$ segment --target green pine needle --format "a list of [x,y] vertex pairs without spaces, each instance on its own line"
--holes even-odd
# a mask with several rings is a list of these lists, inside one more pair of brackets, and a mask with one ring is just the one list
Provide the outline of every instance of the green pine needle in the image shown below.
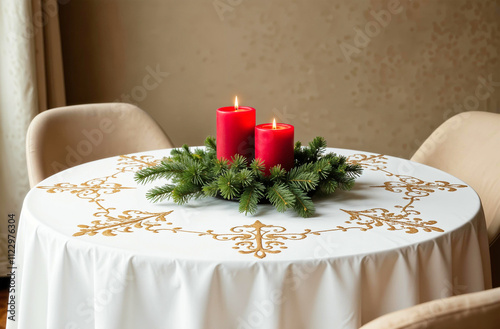
[[172,192],[175,187],[175,185],[168,184],[166,185],[152,188],[147,192],[146,197],[149,200],[156,203],[164,200],[168,198],[170,198],[170,196]]
[[338,186],[338,182],[337,182],[333,180],[323,180],[319,185],[319,189],[321,193],[326,194],[330,194],[334,192]]
[[218,181],[211,181],[211,182],[205,185],[204,185],[202,189],[205,195],[211,197],[217,197],[220,191],[219,192],[219,188]]
[[237,154],[231,158],[231,165],[230,167],[232,171],[239,171],[244,169],[247,168],[248,162],[246,158],[245,157],[238,154]]
[[141,184],[145,184],[162,178],[167,179],[179,174],[182,174],[186,168],[184,164],[164,160],[160,164],[156,166],[148,167],[137,172],[134,177],[135,181]]
[[310,217],[315,213],[315,207],[310,197],[301,189],[294,186],[290,186],[290,192],[295,196],[294,210],[301,216],[305,218]]
[[254,174],[255,176],[260,177],[264,177],[265,167],[264,162],[260,159],[254,159],[250,164],[250,169]]
[[321,159],[314,163],[314,170],[318,175],[320,178],[321,179],[326,179],[329,175],[332,170],[332,166],[329,163],[327,159]]
[[187,203],[190,199],[197,198],[201,197],[203,194],[199,186],[193,185],[177,185],[172,191],[170,195],[171,197],[174,202],[181,205]]
[[227,159],[223,159],[219,160],[218,159],[214,159],[213,167],[213,171],[216,176],[223,174],[229,170],[229,162]]
[[294,187],[299,188],[307,192],[313,190],[318,185],[319,179],[319,175],[314,172],[310,172],[306,170],[308,166],[299,166],[301,167],[296,167],[290,170],[288,174],[288,182]]
[[216,152],[217,147],[216,146],[216,139],[212,136],[208,136],[210,137],[207,137],[204,143],[204,144],[206,147],[208,152]]
[[316,137],[309,143],[309,147],[312,153],[315,154],[316,158],[319,154],[320,155],[325,152],[327,144],[325,139],[322,137]]
[[254,173],[250,170],[246,168],[244,169],[242,169],[238,174],[238,179],[241,183],[243,187],[247,187],[251,185],[255,182],[255,177]]
[[147,199],[153,202],[158,202],[168,199],[178,204],[183,204],[200,197],[214,197],[221,196],[226,199],[239,199],[239,212],[247,214],[256,214],[260,201],[267,199],[280,213],[292,208],[301,217],[311,217],[316,210],[310,196],[316,193],[331,194],[338,188],[348,190],[352,188],[356,178],[362,174],[362,167],[358,164],[348,163],[346,157],[330,153],[325,154],[327,142],[321,137],[317,137],[306,146],[296,141],[294,148],[294,167],[288,172],[279,165],[271,168],[267,177],[263,160],[255,159],[250,162],[243,156],[235,155],[230,161],[217,159],[215,137],[208,137],[205,141],[206,149],[190,149],[187,145],[171,150],[170,157],[164,158],[160,164],[137,171],[134,178],[141,185],[161,179],[167,180],[168,184],[151,188],[146,195]]
[[266,195],[269,201],[274,205],[278,212],[285,212],[288,208],[292,208],[295,204],[295,196],[291,192],[289,188],[283,183],[278,182],[271,186],[267,188]]
[[242,213],[249,214],[247,213],[254,214],[257,212],[257,207],[260,200],[264,197],[264,193],[265,187],[262,183],[256,182],[256,183],[245,188],[240,198],[239,205],[239,212]]
[[206,181],[207,177],[206,169],[204,165],[200,163],[196,162],[191,162],[189,166],[184,170],[183,176],[184,180],[188,181],[194,184],[200,185],[204,185]]
[[218,179],[218,186],[221,196],[226,199],[230,200],[235,198],[240,195],[241,185],[239,180],[237,174],[232,171],[228,171],[222,175]]
[[287,173],[287,171],[280,166],[282,165],[276,165],[270,169],[270,180],[273,182],[281,182],[285,180]]

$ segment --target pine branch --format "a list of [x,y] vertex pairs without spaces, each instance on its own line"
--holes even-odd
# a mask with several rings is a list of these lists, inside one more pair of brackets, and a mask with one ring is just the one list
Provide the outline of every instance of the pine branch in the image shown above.
[[198,185],[204,185],[206,182],[208,178],[207,168],[201,163],[194,161],[190,161],[182,174],[182,177],[183,181],[187,181]]
[[157,203],[155,202],[160,202],[166,199],[169,199],[173,190],[174,188],[175,190],[175,185],[167,184],[162,186],[151,188],[146,194],[146,198],[151,201]]
[[134,176],[134,180],[140,184],[144,184],[149,183],[155,180],[163,178],[167,179],[177,174],[183,173],[185,169],[184,165],[178,163],[167,161],[162,161],[158,166],[147,167],[136,172]]
[[338,181],[338,186],[343,190],[350,190],[354,186],[355,180],[354,178],[344,177]]
[[324,194],[330,194],[334,192],[338,186],[338,184],[336,181],[332,180],[323,180],[319,185],[319,191]]
[[237,154],[231,158],[231,164],[230,169],[233,171],[238,171],[242,170],[247,167],[248,163],[246,158],[245,157],[238,154]]
[[363,169],[360,165],[347,162],[347,158],[333,153],[324,154],[326,149],[326,141],[319,136],[304,147],[299,141],[294,146],[295,167],[288,172],[279,165],[270,169],[269,175],[265,175],[265,167],[263,161],[259,159],[253,159],[248,165],[248,160],[244,156],[236,155],[230,160],[218,160],[216,156],[216,145],[214,137],[208,137],[205,141],[206,149],[191,149],[186,145],[170,151],[170,157],[164,158],[158,166],[144,168],[135,173],[135,180],[139,183],[144,184],[159,179],[170,179],[169,184],[150,189],[146,195],[148,199],[155,203],[169,198],[179,204],[183,204],[194,198],[209,196],[213,197],[220,196],[226,199],[239,199],[239,211],[246,214],[256,214],[259,202],[263,199],[267,199],[278,211],[283,212],[292,207],[301,217],[310,217],[314,212],[314,205],[310,196],[319,191],[326,194],[333,193],[337,188],[344,189],[350,189],[354,185],[355,179],[361,175]]
[[212,181],[204,185],[202,189],[205,195],[208,196],[213,197],[217,197],[217,196],[219,193],[220,192],[218,182],[217,180],[213,181]]
[[204,143],[204,144],[206,147],[208,152],[216,152],[216,139],[212,136],[208,136],[210,137],[207,137]]
[[238,196],[241,190],[240,185],[241,185],[235,173],[231,171],[228,171],[218,178],[218,186],[220,193],[222,197],[229,200],[234,198]]
[[270,173],[269,177],[272,182],[281,182],[285,180],[287,173],[287,171],[281,167],[282,166],[278,164],[278,165],[272,167],[269,172],[271,172]]
[[329,175],[332,170],[332,167],[327,160],[328,159],[321,159],[314,163],[314,169],[317,173],[320,179],[320,180],[327,179]]
[[137,183],[141,184],[145,184],[153,181],[158,179],[165,178],[169,175],[168,174],[163,168],[157,166],[153,167],[149,167],[142,169],[135,173],[134,179]]
[[241,184],[243,187],[247,187],[251,185],[255,182],[255,178],[254,174],[251,170],[247,169],[242,169],[238,174],[238,179]]
[[241,196],[239,203],[239,212],[247,214],[247,213],[254,214],[257,212],[257,206],[260,201],[264,196],[265,186],[261,183],[256,183],[245,188]]
[[302,166],[293,168],[289,171],[287,179],[290,184],[291,182],[291,186],[299,188],[307,192],[313,190],[317,185],[319,181],[319,176],[317,173],[308,171],[308,165],[304,165]]
[[295,187],[291,185],[290,190],[291,194],[293,194],[295,198],[294,209],[299,215],[305,218],[310,217],[314,214],[315,207],[311,199],[304,191],[299,188]]
[[171,184],[167,184],[159,187],[155,187],[149,190],[146,195],[147,199],[153,202],[158,202],[162,201],[166,199],[171,199],[175,202],[181,205],[187,203],[191,199],[200,197],[202,194],[199,186],[188,184],[183,184],[175,185]]
[[195,149],[193,153],[192,154],[192,158],[196,161],[201,162],[206,158],[207,154],[206,150],[202,149]]
[[190,199],[194,198],[198,198],[202,196],[203,194],[201,189],[199,186],[192,184],[180,184],[176,186],[175,187],[170,194],[170,196],[174,202],[181,205],[187,203]]
[[191,151],[188,145],[187,144],[183,144],[182,147],[182,149],[183,153],[188,155],[191,154]]
[[362,165],[356,164],[347,163],[345,170],[346,173],[349,177],[354,179],[360,176],[361,176],[363,170],[361,166]]
[[250,164],[250,169],[254,174],[257,177],[264,177],[265,167],[264,162],[260,159],[254,159]]
[[229,170],[229,161],[226,159],[219,159],[221,160],[215,159],[213,163],[213,167],[212,169],[215,176],[218,176],[223,174]]
[[279,212],[283,212],[290,208],[294,206],[295,202],[295,196],[291,193],[289,189],[285,184],[281,183],[275,183],[275,184],[267,188],[267,192],[266,195],[268,199],[275,207]]
[[314,154],[315,160],[317,160],[319,155],[320,155],[325,152],[327,144],[325,139],[322,137],[318,137],[320,136],[316,137],[309,143],[309,147],[312,153]]
[[174,160],[181,156],[183,153],[181,149],[179,149],[175,148],[170,151],[170,159]]

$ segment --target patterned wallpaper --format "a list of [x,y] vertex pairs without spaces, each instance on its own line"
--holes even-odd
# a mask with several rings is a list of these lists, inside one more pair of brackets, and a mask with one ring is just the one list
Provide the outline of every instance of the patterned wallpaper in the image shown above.
[[257,108],[257,123],[270,122],[272,118],[296,125],[296,139],[306,142],[318,135],[326,137],[330,146],[377,152],[409,158],[431,132],[453,114],[468,110],[500,112],[500,66],[498,55],[500,48],[500,0],[208,0],[186,1],[164,0],[89,0],[67,2],[60,6],[61,28],[68,100],[70,104],[121,100],[135,103],[150,113],[163,127],[177,146],[182,144],[201,145],[206,135],[215,134],[215,108],[232,104],[235,94],[240,100],[240,104]]

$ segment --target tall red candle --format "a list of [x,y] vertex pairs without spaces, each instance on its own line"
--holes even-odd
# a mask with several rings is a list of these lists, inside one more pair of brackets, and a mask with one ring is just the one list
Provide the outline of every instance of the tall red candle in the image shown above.
[[254,108],[248,107],[242,107],[238,106],[236,98],[234,107],[224,107],[217,109],[217,135],[216,139],[217,145],[217,158],[230,160],[236,153],[246,157],[250,162],[253,158],[254,152],[254,138],[256,118],[256,112]]
[[280,123],[276,124],[275,123],[262,124],[255,127],[255,158],[263,160],[266,168],[266,174],[269,174],[269,169],[276,165],[280,164],[282,168],[286,169],[287,171],[293,168],[294,162],[294,128],[292,125]]

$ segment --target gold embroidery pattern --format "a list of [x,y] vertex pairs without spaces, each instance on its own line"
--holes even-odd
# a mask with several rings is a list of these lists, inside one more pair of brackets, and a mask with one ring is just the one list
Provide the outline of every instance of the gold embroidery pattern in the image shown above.
[[173,223],[167,221],[166,217],[174,211],[154,213],[137,210],[125,210],[117,215],[111,214],[117,209],[103,206],[104,195],[117,193],[135,188],[109,181],[123,173],[134,172],[147,166],[155,166],[160,160],[150,156],[119,156],[117,172],[111,175],[90,180],[80,184],[60,183],[50,186],[38,186],[50,193],[68,192],[97,206],[97,211],[93,214],[97,219],[92,221],[89,225],[78,225],[79,231],[72,235],[77,236],[93,236],[99,233],[105,236],[115,236],[119,233],[131,233],[138,229],[142,229],[154,233],[162,231],[168,231],[175,233],[195,234],[199,236],[209,236],[218,241],[234,242],[233,248],[242,254],[251,254],[260,259],[265,258],[269,254],[277,254],[288,248],[286,242],[306,239],[309,235],[317,235],[337,231],[345,232],[352,229],[366,231],[379,227],[386,226],[389,231],[402,230],[407,233],[414,234],[420,231],[427,232],[443,232],[442,228],[436,227],[437,220],[425,221],[419,217],[421,213],[414,208],[414,204],[422,198],[426,197],[437,191],[444,191],[453,192],[467,185],[452,184],[443,181],[427,182],[411,176],[397,175],[386,170],[388,158],[383,155],[375,155],[357,154],[349,157],[348,162],[359,164],[367,170],[383,172],[386,176],[396,179],[372,188],[382,188],[393,193],[403,193],[407,204],[394,206],[396,212],[383,208],[374,208],[359,211],[340,209],[351,217],[346,221],[349,226],[338,226],[328,229],[313,231],[307,228],[298,233],[287,232],[286,227],[264,224],[257,219],[253,224],[231,227],[227,233],[218,233],[213,230],[201,231],[186,230],[181,227],[172,227]]
[[106,221],[96,220],[91,222],[93,226],[83,225],[78,225],[80,231],[73,234],[73,236],[81,236],[86,234],[92,236],[100,232],[106,236],[116,236],[118,232],[125,233],[129,233],[133,232],[133,228],[140,229],[144,228],[146,230],[155,233],[159,233],[159,228],[162,224],[162,222],[167,225],[172,225],[172,222],[167,222],[165,217],[173,211],[159,213],[155,213],[133,210],[126,210],[115,218],[106,214]]
[[426,232],[444,232],[443,230],[432,225],[437,224],[437,221],[432,220],[428,221],[424,221],[419,218],[415,218],[411,219],[407,216],[403,214],[395,214],[395,213],[383,208],[373,208],[368,210],[358,211],[342,210],[350,215],[350,219],[345,222],[347,223],[365,226],[367,230],[377,227],[387,225],[389,231],[400,230],[405,230],[405,232],[411,234],[418,233],[420,228],[421,229]]
[[243,254],[249,254],[253,253],[255,257],[262,259],[269,253],[276,254],[282,251],[278,249],[286,249],[285,243],[279,240],[301,240],[306,238],[311,231],[307,230],[303,233],[296,234],[286,233],[286,229],[282,226],[266,225],[257,220],[254,224],[234,227],[229,230],[233,233],[220,234],[214,233],[213,230],[209,230],[205,233],[210,235],[215,239],[221,241],[237,241],[232,249],[236,249]]
[[372,171],[383,170],[387,168],[387,158],[383,155],[379,155],[356,154],[348,157],[348,161],[353,164],[357,164],[361,165],[365,169],[367,169]]
[[106,207],[102,204],[105,200],[103,196],[107,194],[114,194],[126,190],[135,189],[135,187],[126,187],[121,184],[108,182],[112,178],[116,178],[118,174],[135,171],[148,166],[156,165],[159,160],[154,160],[152,156],[119,156],[118,161],[119,167],[117,172],[113,175],[92,179],[81,184],[59,183],[52,186],[40,186],[37,188],[47,190],[48,193],[54,193],[69,192],[80,198],[96,205],[98,210],[92,216],[103,219],[92,220],[91,225],[78,225],[80,231],[73,234],[73,236],[79,236],[86,235],[93,236],[100,232],[106,236],[115,236],[119,233],[131,233],[135,229],[144,229],[151,232],[157,233],[161,225],[172,225],[172,223],[166,221],[166,216],[173,212],[172,211],[156,213],[152,213],[138,210],[128,210],[122,211],[118,216],[113,216],[111,212],[117,209],[110,207]]
[[37,187],[41,189],[46,189],[48,193],[69,192],[76,195],[79,199],[86,199],[90,202],[103,201],[97,199],[104,194],[112,194],[120,192],[122,190],[131,189],[135,189],[132,187],[125,187],[120,184],[114,183],[107,183],[108,177],[103,177],[105,178],[93,179],[83,183],[79,185],[67,183],[59,183],[52,186],[43,186]]
[[366,169],[383,172],[386,176],[398,179],[398,181],[386,181],[383,186],[371,186],[375,188],[385,188],[385,190],[395,193],[400,193],[404,191],[405,197],[402,198],[408,202],[404,205],[394,205],[395,208],[400,209],[399,213],[392,212],[387,209],[381,208],[374,208],[361,211],[346,210],[340,209],[351,216],[345,223],[362,225],[371,230],[375,226],[382,226],[387,225],[389,230],[405,230],[406,233],[413,234],[418,233],[420,228],[425,232],[444,232],[442,229],[434,226],[438,222],[434,220],[425,221],[418,216],[422,213],[414,209],[414,203],[424,197],[426,197],[438,190],[453,192],[460,188],[468,187],[466,185],[452,184],[443,181],[427,182],[411,176],[394,174],[386,170],[387,158],[382,155],[368,155],[360,154],[352,157],[351,162],[358,163]]
[[158,159],[152,156],[135,156],[123,155],[118,158],[119,172],[112,176],[113,177],[121,173],[130,172],[135,172],[146,167],[150,166],[154,166],[158,165],[161,161],[161,159]]

